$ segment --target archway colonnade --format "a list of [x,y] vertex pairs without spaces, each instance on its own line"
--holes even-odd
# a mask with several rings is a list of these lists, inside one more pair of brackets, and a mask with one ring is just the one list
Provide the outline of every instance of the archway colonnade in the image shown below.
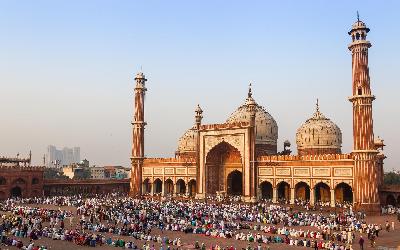
[[323,182],[317,182],[312,188],[308,183],[301,181],[291,186],[287,181],[281,181],[274,186],[268,181],[264,181],[260,183],[258,189],[259,199],[270,200],[275,203],[280,202],[288,202],[293,205],[297,201],[309,201],[310,205],[322,205],[334,207],[338,203],[348,202],[349,203],[353,203],[353,192],[352,188],[349,184],[342,182],[337,184],[333,189],[327,184]]
[[170,178],[165,179],[163,182],[161,178],[155,178],[152,182],[150,178],[146,178],[143,182],[143,186],[142,190],[144,195],[150,195],[173,196],[181,196],[194,197],[196,193],[196,179],[190,179],[188,182],[181,178],[177,178],[175,182]]

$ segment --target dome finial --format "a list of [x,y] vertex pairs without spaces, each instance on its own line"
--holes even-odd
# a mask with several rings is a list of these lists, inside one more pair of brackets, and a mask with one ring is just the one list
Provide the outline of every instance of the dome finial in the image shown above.
[[357,21],[359,22],[360,21],[359,16],[359,11],[357,9]]
[[317,97],[316,104],[316,110],[311,119],[327,119],[320,111],[319,100]]
[[248,98],[252,97],[252,89],[251,88],[252,84],[250,81],[249,85],[248,94]]

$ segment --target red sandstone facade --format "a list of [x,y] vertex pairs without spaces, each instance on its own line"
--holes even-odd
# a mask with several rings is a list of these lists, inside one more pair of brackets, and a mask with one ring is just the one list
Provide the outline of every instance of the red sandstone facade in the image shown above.
[[99,179],[82,180],[58,179],[52,180],[44,180],[43,187],[43,192],[45,196],[66,195],[71,195],[80,194],[84,195],[105,194],[113,193],[128,194],[130,187],[130,180],[128,179],[115,180]]
[[43,167],[30,166],[30,158],[25,159],[15,158],[10,158],[0,157],[0,199],[5,199],[11,197],[24,197],[43,196]]
[[270,199],[274,202],[284,199],[293,203],[295,199],[307,199],[312,204],[317,201],[328,202],[333,206],[338,202],[351,202],[358,208],[373,212],[378,210],[380,204],[378,191],[383,179],[383,140],[374,140],[372,110],[372,102],[375,98],[371,93],[368,63],[368,50],[371,44],[365,39],[369,30],[362,21],[357,20],[349,33],[352,39],[349,49],[352,53],[352,96],[349,98],[353,105],[353,150],[349,155],[341,152],[342,135],[339,127],[321,113],[317,102],[316,112],[297,132],[298,156],[286,155],[292,152],[285,147],[284,152],[277,152],[276,140],[278,135],[276,122],[266,110],[254,101],[250,87],[245,103],[238,108],[225,123],[201,125],[203,110],[198,106],[195,112],[195,125],[180,139],[176,158],[144,158],[144,107],[145,77],[141,72],[136,76],[135,99],[133,130],[131,195],[176,195],[190,196],[203,199],[210,195],[223,194],[240,195],[244,201],[252,202],[262,199]]
[[113,193],[128,194],[130,189],[130,180],[128,179],[115,180],[99,179],[80,180],[62,179],[44,179],[43,174],[45,168],[40,166],[30,166],[31,161],[30,158],[25,159],[0,157],[0,201],[12,197],[20,197],[24,198],[48,196],[61,195],[72,195],[77,194],[88,195]]
[[373,212],[378,210],[380,203],[378,190],[383,181],[383,140],[374,140],[372,112],[372,102],[375,98],[371,93],[368,63],[368,50],[372,45],[365,39],[369,30],[362,21],[357,20],[349,33],[352,39],[349,49],[352,53],[352,95],[349,99],[353,105],[353,151],[349,154],[341,154],[342,135],[338,126],[320,112],[318,102],[316,112],[297,132],[298,156],[285,155],[292,151],[286,149],[278,154],[276,145],[277,133],[277,125],[271,115],[253,99],[250,87],[246,102],[235,111],[226,123],[201,125],[203,111],[197,106],[194,125],[180,140],[178,150],[173,159],[144,158],[143,148],[144,138],[144,104],[143,99],[145,78],[141,72],[136,76],[134,121],[133,128],[132,170],[131,194],[136,195],[147,194],[174,195],[183,195],[204,198],[208,195],[223,194],[240,195],[244,201],[254,201],[268,197],[275,202],[282,198],[294,203],[294,199],[309,199],[311,204],[317,201],[328,202],[334,207],[336,202],[350,201],[359,208]]

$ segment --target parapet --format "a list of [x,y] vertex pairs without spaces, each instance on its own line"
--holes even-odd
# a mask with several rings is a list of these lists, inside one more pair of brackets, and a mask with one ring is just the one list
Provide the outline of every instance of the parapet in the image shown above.
[[316,155],[318,154],[314,155],[302,155],[304,156],[296,155],[276,155],[262,156],[258,157],[257,161],[261,162],[270,161],[316,161],[337,160],[350,160],[352,159],[351,154],[322,154]]
[[246,128],[250,126],[250,123],[248,122],[235,122],[231,123],[215,124],[209,124],[201,125],[199,129],[201,130],[199,131],[216,130],[232,129],[237,128]]
[[12,170],[17,171],[15,170],[22,171],[44,171],[45,167],[41,166],[33,166],[15,165],[0,165],[0,170],[4,171],[8,171]]
[[179,157],[177,158],[145,158],[144,161],[146,163],[195,163],[196,161],[196,159],[195,158],[187,157]]

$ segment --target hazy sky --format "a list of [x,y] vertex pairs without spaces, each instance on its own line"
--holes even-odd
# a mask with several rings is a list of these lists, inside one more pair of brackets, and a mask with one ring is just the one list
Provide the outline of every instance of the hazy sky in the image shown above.
[[194,122],[194,109],[199,102],[204,111],[203,123],[222,123],[245,100],[248,82],[252,81],[255,100],[267,109],[279,125],[279,151],[284,140],[289,139],[295,149],[295,130],[314,112],[316,97],[320,100],[321,111],[339,125],[343,133],[343,153],[352,150],[352,108],[347,98],[351,95],[351,55],[347,48],[351,38],[346,34],[356,19],[356,10],[371,30],[368,37],[372,44],[369,55],[372,90],[377,98],[373,106],[375,135],[384,138],[386,145],[386,169],[400,169],[400,146],[399,77],[400,1],[154,1],[69,1],[0,1],[0,127],[0,155],[15,156],[18,152],[25,155],[32,149],[34,163],[39,165],[48,145],[81,147],[81,155],[97,165],[110,164],[128,165],[130,156],[134,74],[142,68],[148,79],[146,101],[146,137],[145,152],[148,157],[173,156],[179,138]]

